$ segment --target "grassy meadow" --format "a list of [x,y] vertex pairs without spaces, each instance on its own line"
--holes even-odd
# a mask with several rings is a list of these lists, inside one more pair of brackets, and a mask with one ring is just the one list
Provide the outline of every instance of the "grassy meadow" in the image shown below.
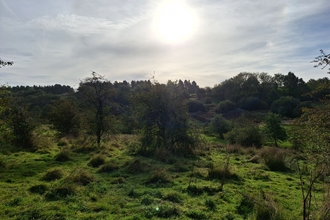
[[[226,220],[253,219],[302,219],[302,200],[300,180],[295,167],[295,161],[307,159],[290,149],[288,142],[281,143],[282,148],[265,147],[258,149],[226,145],[224,141],[207,135],[203,136],[203,144],[194,157],[178,157],[159,148],[151,158],[136,154],[140,144],[136,135],[114,135],[107,137],[100,147],[93,145],[94,141],[86,138],[58,138],[48,127],[40,130],[37,139],[39,148],[35,152],[2,150],[0,156],[0,219],[146,219],[222,219]],[[322,182],[317,180],[314,198],[322,201],[324,193]]]

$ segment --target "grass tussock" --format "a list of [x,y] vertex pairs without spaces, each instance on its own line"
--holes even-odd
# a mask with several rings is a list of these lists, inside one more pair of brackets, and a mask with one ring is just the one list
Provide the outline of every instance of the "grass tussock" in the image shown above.
[[61,149],[59,153],[55,156],[55,161],[64,162],[72,160],[71,153],[69,149],[64,148],[62,149]]
[[127,172],[134,174],[141,173],[143,172],[149,167],[147,163],[143,162],[142,163],[140,159],[137,159],[135,160],[127,166],[126,171],[127,169]]
[[125,178],[123,177],[117,177],[119,178],[115,178],[115,179],[111,181],[111,184],[125,184],[126,182]]
[[45,181],[52,181],[60,179],[64,176],[64,172],[63,170],[59,168],[54,168],[56,169],[52,169],[47,172],[41,179]]
[[29,191],[32,193],[39,194],[41,195],[45,193],[48,189],[47,185],[43,184],[37,184],[39,185],[35,185],[29,188]]
[[103,155],[99,155],[99,154],[97,155],[92,157],[88,163],[88,166],[94,167],[95,168],[100,166],[106,163],[106,159]]
[[227,179],[231,179],[238,180],[239,178],[231,169],[229,165],[229,163],[226,163],[222,166],[214,166],[212,163],[209,169],[208,176],[209,179],[216,179],[220,180],[224,178]]
[[85,186],[89,184],[90,183],[95,182],[95,177],[91,174],[88,172],[84,170],[79,170],[74,173],[72,177],[69,177],[72,181],[73,182],[77,184]]
[[263,160],[266,166],[272,171],[279,171],[284,172],[289,171],[289,169],[286,164],[286,161],[288,157],[289,156],[287,151],[286,150],[273,147],[269,147],[271,148],[265,148],[260,150],[260,156]]
[[70,196],[73,196],[77,194],[77,192],[76,188],[72,185],[66,185],[62,186],[56,187],[51,190],[45,194],[45,199],[48,201],[54,201],[64,199]]
[[169,193],[166,195],[165,195],[163,199],[169,201],[173,203],[178,203],[179,205],[182,201],[182,198],[180,194],[175,192],[171,192]]
[[220,188],[216,187],[206,186],[199,186],[192,184],[190,184],[186,189],[188,194],[192,196],[199,196],[205,193],[211,196],[220,191]]
[[120,168],[119,167],[115,162],[109,162],[101,166],[98,170],[99,173],[110,173]]
[[155,170],[149,177],[146,182],[148,184],[153,184],[155,183],[160,184],[164,184],[171,183],[172,181],[172,177],[167,173],[163,170],[159,169],[160,170]]

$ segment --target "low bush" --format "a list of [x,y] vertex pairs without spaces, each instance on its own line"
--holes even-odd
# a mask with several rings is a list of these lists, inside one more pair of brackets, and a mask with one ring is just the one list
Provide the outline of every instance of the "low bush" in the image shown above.
[[249,125],[251,126],[243,127],[237,127],[232,130],[224,135],[226,140],[231,144],[236,144],[240,145],[244,147],[255,147],[259,148],[262,146],[263,136],[260,130],[257,126],[253,125]]
[[233,102],[229,100],[224,100],[226,101],[221,101],[216,107],[216,112],[219,113],[225,113],[235,109],[236,108],[236,104]]
[[45,181],[53,181],[59,179],[61,179],[64,175],[64,173],[62,169],[56,168],[55,169],[49,170],[41,179]]
[[204,112],[206,111],[205,105],[201,102],[197,100],[190,100],[188,103],[188,109],[189,113],[194,113],[199,111]]

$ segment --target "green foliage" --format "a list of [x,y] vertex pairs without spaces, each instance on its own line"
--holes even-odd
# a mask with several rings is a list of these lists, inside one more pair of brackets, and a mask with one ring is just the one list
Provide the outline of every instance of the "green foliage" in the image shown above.
[[33,119],[30,114],[28,107],[22,100],[18,99],[13,99],[10,105],[10,109],[8,113],[7,123],[11,129],[11,130],[13,134],[14,144],[18,147],[20,147],[31,150],[31,149],[35,149],[35,139],[33,133],[33,131],[36,126]]
[[261,100],[259,98],[255,97],[245,97],[241,99],[240,99],[237,104],[239,107],[245,110],[251,111],[252,110],[257,110],[262,109],[261,106],[262,108],[261,104]]
[[212,98],[211,97],[207,97],[204,99],[204,103],[207,104],[211,104],[212,102]]
[[188,105],[188,109],[189,113],[194,113],[199,111],[204,112],[206,111],[205,105],[200,101],[196,100],[189,100],[188,104],[186,105]]
[[236,127],[232,130],[229,132],[225,134],[225,139],[231,144],[237,144],[244,147],[255,147],[260,148],[262,145],[263,137],[261,132],[258,126],[254,125],[249,125],[245,127]]
[[141,123],[142,127],[141,150],[143,152],[153,151],[157,148],[165,148],[174,152],[183,152],[186,154],[192,153],[196,145],[196,141],[189,129],[187,109],[185,103],[184,93],[176,83],[170,82],[166,86],[158,83],[151,84],[146,84],[140,92],[132,97],[133,106],[136,120]]
[[224,100],[226,101],[222,101],[217,105],[216,110],[217,113],[225,113],[229,111],[234,110],[236,108],[236,104],[233,102],[229,100]]
[[268,113],[268,114],[265,120],[265,124],[264,131],[266,135],[273,139],[276,147],[278,146],[277,143],[278,140],[283,141],[287,139],[287,135],[285,130],[282,126],[281,128],[281,118],[276,114],[272,113]]
[[271,106],[271,112],[278,114],[285,117],[293,118],[295,117],[294,110],[300,103],[301,102],[297,99],[292,97],[281,97],[281,98],[273,102]]
[[77,135],[79,131],[80,125],[80,117],[77,105],[75,101],[65,98],[63,98],[58,100],[53,103],[48,114],[48,118],[54,129],[55,129],[60,132],[61,135]]
[[223,118],[222,115],[216,115],[211,121],[209,125],[211,131],[213,132],[221,138],[223,138],[223,134],[228,132],[229,130],[230,132],[231,127],[228,121]]
[[80,84],[78,90],[78,95],[83,102],[85,109],[86,115],[85,119],[87,119],[85,124],[91,133],[96,136],[96,142],[98,146],[100,146],[102,135],[110,130],[111,112],[111,98],[114,94],[114,90],[113,90],[109,81],[108,81],[102,76],[92,71],[92,76],[85,79]]

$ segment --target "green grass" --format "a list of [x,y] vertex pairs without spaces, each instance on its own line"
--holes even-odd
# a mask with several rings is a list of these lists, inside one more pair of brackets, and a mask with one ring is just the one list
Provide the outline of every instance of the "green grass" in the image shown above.
[[[132,154],[127,146],[132,142],[136,141],[136,137],[131,135],[118,135],[111,141],[104,143],[100,148],[96,148],[87,140],[61,140],[62,146],[65,141],[65,148],[70,154],[70,160],[57,162],[56,157],[63,147],[50,139],[47,149],[39,149],[36,153],[26,152],[15,152],[5,155],[1,155],[0,184],[0,219],[243,219],[255,219],[255,216],[264,214],[260,208],[265,204],[271,204],[287,219],[301,219],[301,193],[298,175],[294,172],[271,172],[264,163],[252,163],[247,161],[252,157],[251,152],[245,149],[235,150],[227,154],[222,140],[206,136],[207,144],[219,143],[219,147],[211,148],[206,148],[204,153],[194,158],[179,158],[172,155],[172,159],[163,162],[155,158],[148,158]],[[229,170],[234,177],[225,175],[222,179],[222,168],[229,154]],[[249,199],[257,201],[260,206],[255,205],[248,211],[245,211],[250,203],[244,199],[247,195]],[[319,190],[315,193],[315,198],[320,198],[322,194],[322,186],[319,181],[316,186]],[[101,162],[91,167],[92,158],[102,158]],[[55,170],[59,171],[60,175],[54,177],[50,174]],[[214,178],[208,177],[213,168]],[[44,177],[50,175],[49,179],[45,182]],[[224,184],[220,190],[222,180]],[[48,136],[50,132],[44,131]]]

